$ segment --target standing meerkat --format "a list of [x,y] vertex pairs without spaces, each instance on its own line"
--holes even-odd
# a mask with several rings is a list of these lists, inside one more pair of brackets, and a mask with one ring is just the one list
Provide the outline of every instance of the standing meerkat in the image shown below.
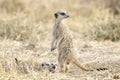
[[68,69],[69,62],[70,64],[71,62],[83,70],[88,71],[90,70],[88,69],[83,65],[79,62],[79,60],[74,56],[76,55],[73,49],[73,42],[71,37],[68,31],[67,32],[67,27],[62,23],[63,19],[65,19],[69,17],[69,16],[66,11],[59,11],[54,14],[55,16],[55,22],[53,28],[53,32],[52,36],[53,36],[51,47],[51,51],[54,51],[57,47],[59,55],[58,58],[58,62],[60,66],[60,71],[62,72],[66,72]]

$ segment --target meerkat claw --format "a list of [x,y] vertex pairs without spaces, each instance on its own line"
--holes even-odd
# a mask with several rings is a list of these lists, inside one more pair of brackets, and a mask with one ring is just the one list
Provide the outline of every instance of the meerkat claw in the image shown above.
[[57,48],[51,48],[51,51],[53,51]]

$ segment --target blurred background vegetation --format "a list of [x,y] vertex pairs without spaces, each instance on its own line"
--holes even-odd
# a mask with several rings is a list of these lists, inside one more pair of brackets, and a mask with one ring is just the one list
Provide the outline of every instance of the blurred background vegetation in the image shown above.
[[70,26],[71,31],[74,32],[73,36],[81,39],[98,40],[100,41],[103,40],[119,41],[120,39],[120,0],[0,0],[0,40],[8,39],[22,41],[28,41],[31,43],[43,41],[49,41],[47,40],[51,39],[51,30],[53,25],[54,19],[54,12],[58,11],[59,10],[65,10],[69,13],[71,17],[69,19],[65,20],[68,25],[69,26]]

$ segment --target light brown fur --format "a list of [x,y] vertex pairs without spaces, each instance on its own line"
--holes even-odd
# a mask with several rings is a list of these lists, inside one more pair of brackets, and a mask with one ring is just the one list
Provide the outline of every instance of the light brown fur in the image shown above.
[[15,62],[17,65],[16,66],[18,73],[25,73],[25,74],[29,73],[30,70],[39,71],[44,72],[45,71],[52,72],[52,73],[56,72],[57,65],[52,63],[46,62],[38,63],[40,62],[38,62],[24,61],[23,59],[23,61],[19,60],[16,58],[15,57]]
[[60,71],[62,72],[66,72],[68,69],[69,62],[70,64],[71,62],[83,70],[88,71],[88,69],[82,65],[79,61],[75,56],[76,55],[73,48],[73,43],[72,39],[73,40],[69,34],[67,27],[62,23],[62,21],[65,17],[66,18],[70,16],[65,12],[63,11],[59,11],[55,13],[55,18],[56,16],[55,23],[53,29],[53,38],[51,47],[51,51],[56,50],[54,49],[58,48],[58,52],[59,54],[58,58],[58,62],[60,66]]

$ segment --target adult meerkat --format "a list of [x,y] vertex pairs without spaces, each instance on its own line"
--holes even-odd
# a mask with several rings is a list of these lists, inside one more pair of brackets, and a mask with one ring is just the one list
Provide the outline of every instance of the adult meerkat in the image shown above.
[[69,17],[69,16],[66,11],[59,11],[54,14],[55,18],[55,22],[53,28],[53,32],[52,36],[53,36],[51,47],[51,51],[53,51],[57,48],[58,48],[58,52],[59,54],[58,58],[58,62],[60,66],[60,71],[62,72],[66,72],[68,70],[68,66],[70,62],[71,62],[83,70],[88,71],[90,70],[88,69],[83,65],[79,62],[79,60],[74,56],[76,55],[73,49],[73,42],[71,37],[69,33],[68,31],[67,33],[67,28],[62,22],[63,20]]

